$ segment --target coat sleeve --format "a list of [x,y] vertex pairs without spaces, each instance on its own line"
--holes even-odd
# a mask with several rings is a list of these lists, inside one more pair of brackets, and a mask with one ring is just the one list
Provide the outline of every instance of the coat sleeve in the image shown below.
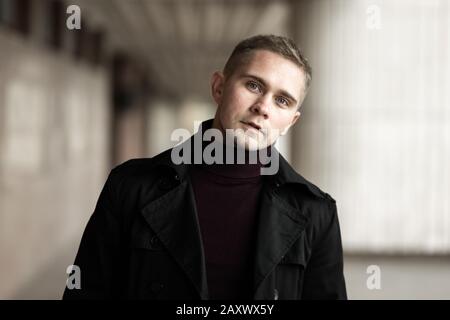
[[330,196],[328,208],[331,215],[327,214],[329,222],[324,224],[324,230],[319,237],[317,241],[313,245],[310,259],[305,269],[304,280],[302,295],[302,299],[332,299],[347,300],[346,288],[343,270],[343,253],[340,229],[337,212],[336,202]]
[[69,289],[67,285],[64,291],[63,299],[98,299],[113,298],[117,289],[117,285],[114,278],[115,271],[119,264],[120,226],[116,207],[117,197],[114,190],[113,170],[110,174],[100,194],[94,211],[90,218],[84,231],[74,264],[79,267],[81,288],[75,288]]

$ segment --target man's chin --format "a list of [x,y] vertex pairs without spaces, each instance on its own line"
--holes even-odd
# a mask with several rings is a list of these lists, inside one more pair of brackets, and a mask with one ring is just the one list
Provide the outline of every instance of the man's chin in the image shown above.
[[261,149],[263,149],[267,147],[267,143],[265,140],[259,139],[255,139],[254,137],[246,136],[239,136],[235,138],[235,143],[237,147],[244,149],[248,151],[257,151]]

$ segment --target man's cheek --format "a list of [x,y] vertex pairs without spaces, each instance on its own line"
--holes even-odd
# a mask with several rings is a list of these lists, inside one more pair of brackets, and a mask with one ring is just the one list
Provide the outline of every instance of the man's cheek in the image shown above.
[[274,143],[279,137],[279,131],[277,130],[272,130],[269,135],[267,141],[268,139],[268,144],[270,145]]

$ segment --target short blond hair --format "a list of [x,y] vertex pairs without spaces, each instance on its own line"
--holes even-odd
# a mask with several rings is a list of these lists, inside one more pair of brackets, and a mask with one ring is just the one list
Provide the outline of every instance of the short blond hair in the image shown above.
[[293,62],[301,68],[305,75],[305,95],[309,88],[312,77],[312,69],[307,60],[292,39],[283,36],[269,35],[258,35],[245,39],[238,43],[232,52],[225,65],[223,71],[226,78],[232,75],[235,70],[241,65],[247,61],[253,51],[258,50],[267,50],[280,55]]

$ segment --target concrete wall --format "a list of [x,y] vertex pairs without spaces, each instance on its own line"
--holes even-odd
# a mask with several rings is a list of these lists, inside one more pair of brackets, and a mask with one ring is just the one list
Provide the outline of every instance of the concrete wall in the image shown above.
[[[0,298],[14,297],[22,285],[29,283],[43,270],[56,263],[61,264],[60,273],[53,276],[61,280],[61,291],[65,284],[65,268],[74,261],[74,243],[78,244],[82,232],[92,211],[108,172],[109,96],[108,74],[102,68],[98,69],[76,62],[67,56],[53,52],[30,43],[14,34],[0,28],[0,244]],[[54,260],[62,254],[67,258],[64,262]]]
[[300,2],[297,8],[297,39],[310,59],[313,69],[312,88],[304,106],[303,118],[299,123],[295,134],[294,157],[297,168],[335,198],[338,204],[345,250],[356,252],[450,253],[450,147],[450,35],[449,30],[450,6],[447,1],[404,0],[382,1],[315,0]]

